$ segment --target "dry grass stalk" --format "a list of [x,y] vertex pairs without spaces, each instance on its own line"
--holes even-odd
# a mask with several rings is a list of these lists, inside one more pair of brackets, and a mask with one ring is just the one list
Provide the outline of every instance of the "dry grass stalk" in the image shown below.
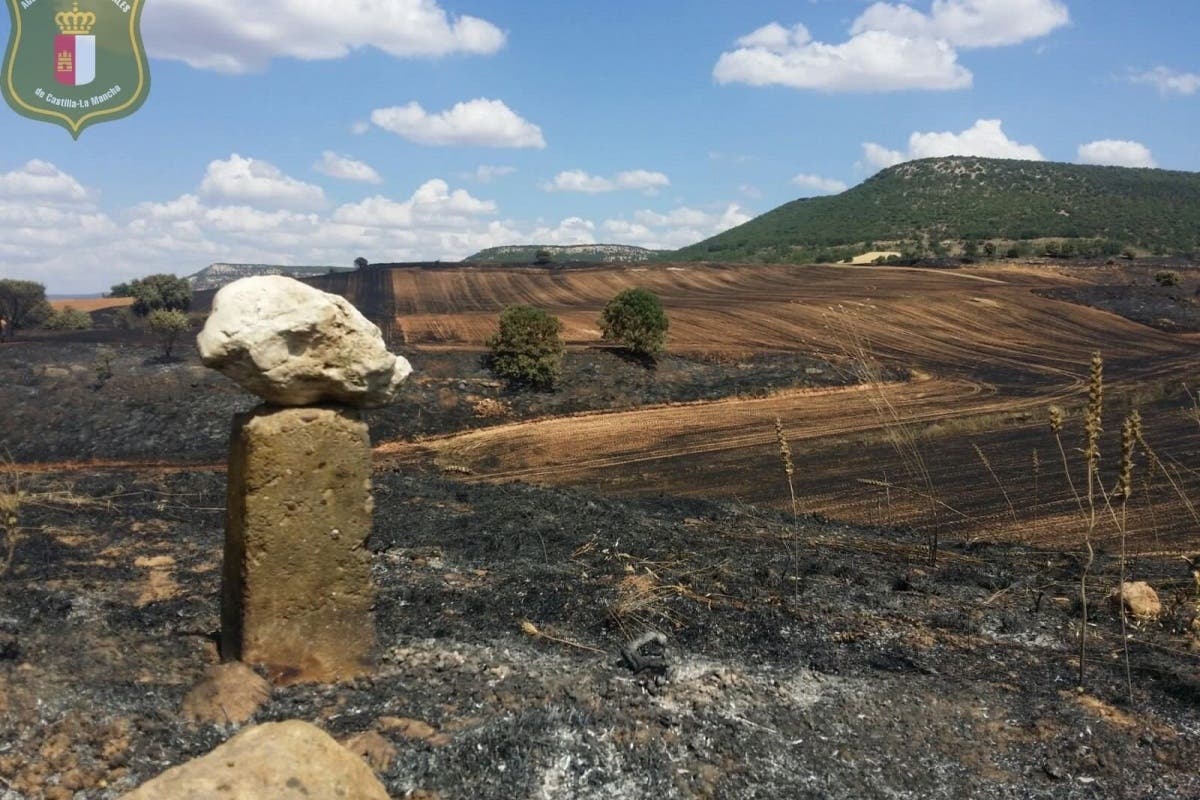
[[1034,484],[1033,491],[1033,506],[1036,510],[1039,502],[1039,492],[1040,470],[1041,464],[1038,450],[1035,448],[1032,452],[1032,464]]
[[1141,434],[1141,414],[1136,408],[1123,422],[1121,436],[1121,458],[1118,484],[1114,494],[1121,498],[1121,511],[1118,526],[1120,537],[1120,573],[1118,585],[1121,627],[1127,691],[1130,702],[1134,702],[1128,646],[1127,616],[1124,598],[1124,588],[1126,581],[1127,553],[1127,504],[1133,492],[1133,473],[1136,441]]
[[20,475],[9,457],[0,457],[0,466],[8,467],[0,473],[0,532],[3,536],[0,540],[0,550],[3,554],[0,558],[0,576],[6,575],[11,568],[17,546],[21,538],[20,517],[21,507],[26,503],[27,495],[20,487]]
[[[798,505],[795,492],[793,476],[795,471],[790,448],[785,433],[781,418],[775,417],[775,429],[779,455],[788,486],[793,516],[793,533],[798,532]],[[788,542],[785,538],[783,545],[789,561],[788,573],[793,575],[799,561],[798,543]],[[798,593],[798,584],[794,584],[794,587]]]
[[1099,438],[1102,431],[1103,389],[1103,359],[1098,350],[1092,357],[1088,388],[1088,402],[1085,414],[1085,447],[1084,454],[1087,472],[1087,495],[1088,513],[1085,545],[1087,556],[1080,578],[1080,594],[1082,619],[1080,632],[1079,687],[1084,688],[1086,670],[1088,613],[1087,594],[1087,580],[1094,563],[1095,553],[1092,541],[1096,525],[1096,505],[1095,500],[1100,454]]
[[[1000,490],[1010,511],[1010,515],[1015,526],[1019,525],[1014,506],[1004,485],[994,470],[989,460],[984,452],[976,443],[972,442],[972,447]],[[1035,452],[1035,469],[1036,467],[1036,450]]]
[[842,306],[837,306],[842,324],[839,339],[842,344],[843,354],[854,367],[852,374],[869,390],[868,397],[876,413],[882,421],[889,438],[910,478],[923,484],[925,491],[917,494],[928,500],[931,522],[928,535],[929,564],[936,567],[938,557],[941,520],[934,482],[924,458],[915,426],[903,418],[889,397],[881,371],[867,344],[853,323],[853,319]]
[[21,503],[25,495],[14,485],[5,488],[0,494],[0,530],[3,534],[2,546],[3,550],[3,557],[0,561],[0,576],[7,574],[13,562],[17,545],[20,538],[19,522]]
[[783,467],[789,489],[794,525],[798,525],[798,506],[794,486],[794,466],[789,445],[787,441],[781,419],[776,416],[775,423],[776,435],[781,463]]
[[542,631],[531,621],[525,620],[520,623],[521,631],[532,638],[545,640],[573,647],[595,653],[603,654],[604,651],[581,643],[566,639],[553,636]]

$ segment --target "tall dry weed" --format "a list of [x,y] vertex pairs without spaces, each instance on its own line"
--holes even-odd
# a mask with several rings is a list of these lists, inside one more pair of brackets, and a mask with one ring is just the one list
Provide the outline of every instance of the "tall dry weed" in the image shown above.
[[881,367],[850,313],[838,305],[836,316],[827,317],[827,324],[837,329],[843,358],[851,365],[850,375],[867,389],[867,396],[910,481],[922,487],[911,492],[928,504],[930,522],[926,541],[930,566],[936,566],[940,542],[941,509],[948,506],[939,500],[935,485],[925,459],[918,430],[912,422],[905,419],[891,401]]
[[6,575],[11,568],[17,547],[21,539],[20,517],[21,509],[25,496],[16,478],[6,479],[0,486],[0,555],[0,577]]

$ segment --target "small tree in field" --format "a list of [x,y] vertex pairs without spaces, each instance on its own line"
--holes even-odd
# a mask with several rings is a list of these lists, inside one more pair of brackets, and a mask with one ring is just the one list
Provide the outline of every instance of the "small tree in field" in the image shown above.
[[187,315],[181,311],[173,310],[159,309],[151,312],[147,318],[147,328],[157,336],[163,349],[163,358],[167,361],[171,360],[173,348],[181,335],[189,330],[190,324]]
[[648,290],[633,287],[618,294],[603,308],[600,324],[604,340],[617,342],[635,354],[642,356],[653,356],[662,352],[669,326],[667,317],[657,296]]
[[134,299],[133,312],[140,317],[145,317],[157,310],[187,311],[190,306],[192,294],[191,285],[186,279],[167,274],[155,274],[131,282],[128,286],[130,294]]
[[500,315],[498,332],[486,342],[491,352],[491,369],[498,375],[518,384],[527,384],[544,389],[552,388],[560,377],[564,346],[561,336],[562,323],[558,318],[540,309],[519,305],[506,308]]
[[22,280],[0,279],[0,317],[4,318],[12,330],[35,327],[48,318],[53,312],[45,297],[45,286],[40,283]]
[[360,256],[354,260],[354,265],[356,269],[361,270],[365,269],[369,264],[368,260],[364,257]]

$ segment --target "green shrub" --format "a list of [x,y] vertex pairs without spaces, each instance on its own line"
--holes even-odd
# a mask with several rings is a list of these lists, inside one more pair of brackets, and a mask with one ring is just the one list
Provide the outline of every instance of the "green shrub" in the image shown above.
[[45,298],[45,285],[36,282],[20,280],[0,279],[0,316],[7,320],[12,330],[35,327],[48,319],[53,312]]
[[190,329],[190,323],[186,314],[181,311],[173,310],[159,309],[151,312],[147,318],[147,328],[157,336],[163,349],[163,359],[171,360],[173,348],[181,335]]
[[669,322],[658,297],[646,289],[634,288],[619,293],[604,307],[599,324],[605,341],[616,341],[637,355],[651,356],[662,352],[669,326]]
[[60,310],[52,312],[43,324],[45,328],[52,330],[89,330],[92,326],[92,316],[86,312],[74,308],[70,306],[65,306]]
[[495,374],[517,384],[526,384],[545,389],[552,388],[560,377],[564,346],[561,336],[562,323],[558,318],[542,310],[527,306],[519,305],[505,308],[500,317],[498,332],[486,342],[491,352],[491,368]]
[[190,283],[186,279],[167,274],[156,274],[131,282],[128,286],[130,294],[134,299],[133,312],[140,317],[145,317],[157,310],[187,311],[190,306],[192,292]]
[[1159,286],[1166,287],[1175,287],[1180,285],[1182,280],[1180,273],[1172,270],[1165,270],[1157,272],[1154,276],[1154,280]]
[[112,348],[107,346],[103,346],[97,349],[95,359],[93,363],[93,370],[96,378],[93,388],[98,389],[102,388],[114,375],[113,368],[113,362],[116,355]]

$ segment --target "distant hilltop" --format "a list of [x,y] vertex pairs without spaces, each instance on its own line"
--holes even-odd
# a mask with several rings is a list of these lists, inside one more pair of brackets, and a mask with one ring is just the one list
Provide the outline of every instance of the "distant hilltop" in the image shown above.
[[664,260],[746,262],[812,262],[848,260],[869,252],[901,252],[915,256],[972,255],[1052,256],[1171,255],[1200,252],[1200,173],[969,157],[951,157],[912,161],[885,169],[861,184],[838,195],[795,200],[725,232],[672,254]]
[[610,244],[587,244],[566,246],[544,245],[527,245],[494,247],[483,250],[462,261],[472,263],[531,264],[539,263],[592,263],[615,262],[645,262],[655,260],[666,251],[658,251],[635,246]]
[[218,289],[236,280],[247,277],[270,275],[281,275],[297,278],[311,277],[339,272],[353,271],[353,267],[313,266],[298,266],[215,263],[187,278],[194,292],[198,292]]

